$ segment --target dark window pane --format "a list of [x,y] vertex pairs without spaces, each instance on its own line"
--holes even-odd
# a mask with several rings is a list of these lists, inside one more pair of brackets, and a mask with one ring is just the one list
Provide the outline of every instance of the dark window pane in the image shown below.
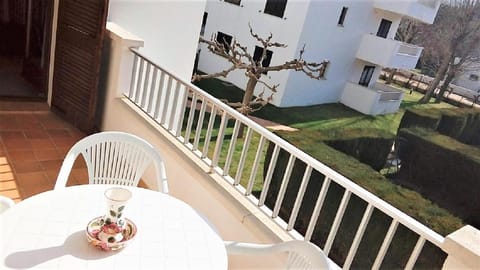
[[203,36],[204,33],[207,20],[208,14],[209,13],[205,12],[204,13],[202,21],[200,36],[201,35]]
[[342,25],[342,27],[344,22],[348,9],[348,7],[343,7],[338,21],[338,25]]
[[[255,46],[255,48],[253,56],[254,61],[256,62],[260,61],[263,52],[263,48],[258,46]],[[266,55],[262,62],[262,67],[267,67],[270,65],[273,52],[269,50],[267,50]],[[263,73],[266,74],[266,73],[267,72]]]
[[226,2],[237,5],[240,5],[241,0],[223,0]]
[[361,75],[359,82],[359,84],[364,86],[368,87],[368,83],[369,84],[372,77],[373,73],[375,69],[375,66],[365,66]]
[[283,17],[287,2],[287,0],[267,0],[264,11],[264,13],[270,14],[279,17]]
[[382,19],[382,20],[379,27],[377,34],[377,36],[385,38],[387,37],[390,27],[392,23],[391,21],[384,19]]
[[221,32],[218,32],[216,37],[216,41],[224,46],[226,52],[228,53],[229,51],[229,47],[231,44],[232,40],[232,36],[229,35]]

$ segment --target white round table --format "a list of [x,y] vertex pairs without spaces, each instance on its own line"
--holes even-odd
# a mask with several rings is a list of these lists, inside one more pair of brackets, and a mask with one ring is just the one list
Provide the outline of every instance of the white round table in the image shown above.
[[89,221],[105,213],[106,205],[104,192],[111,185],[81,185],[42,193],[26,199],[0,215],[1,221],[2,269],[159,269],[227,269],[227,255],[222,239],[195,210],[185,203],[168,195],[155,191],[134,187],[124,187],[132,191],[132,197],[124,209],[124,216],[136,224],[138,233],[128,246],[121,250],[106,252],[89,245],[86,238],[85,229]]

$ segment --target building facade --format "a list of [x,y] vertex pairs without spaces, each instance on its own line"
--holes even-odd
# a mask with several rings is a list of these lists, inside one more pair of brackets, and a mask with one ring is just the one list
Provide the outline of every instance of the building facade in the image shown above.
[[[300,72],[290,71],[271,72],[261,79],[279,85],[271,103],[280,107],[303,106],[327,103],[340,102],[363,113],[370,114],[380,114],[396,111],[401,101],[402,93],[382,86],[378,86],[376,82],[382,68],[386,67],[408,69],[414,68],[422,51],[421,47],[393,40],[401,19],[405,16],[427,23],[432,23],[439,7],[439,2],[434,0],[415,0],[399,1],[377,0],[354,1],[350,0],[340,1],[318,1],[268,0],[260,1],[238,0],[225,0],[221,1],[207,1],[202,34],[207,38],[220,35],[236,39],[254,54],[256,42],[250,35],[248,25],[249,23],[255,32],[264,37],[273,34],[273,40],[287,45],[287,48],[273,48],[269,65],[280,64],[297,57],[305,44],[304,59],[310,62],[320,62],[325,59],[330,61],[325,80],[313,80]],[[228,64],[225,60],[211,54],[204,46],[200,45],[198,69],[209,74],[224,69]],[[245,88],[246,78],[241,70],[228,75],[227,80],[241,88]],[[257,86],[256,93],[263,91],[262,86]]]

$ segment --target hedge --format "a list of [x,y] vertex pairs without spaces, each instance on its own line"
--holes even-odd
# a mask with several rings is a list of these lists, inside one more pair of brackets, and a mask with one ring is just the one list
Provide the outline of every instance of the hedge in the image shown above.
[[387,157],[391,150],[392,145],[395,138],[391,133],[375,129],[351,129],[336,132],[342,133],[335,137],[342,139],[330,139],[323,141],[328,145],[342,152],[355,158],[361,162],[370,166],[375,170],[379,171],[384,168]]
[[398,130],[403,128],[420,127],[438,131],[440,133],[458,140],[466,144],[480,146],[480,111],[475,109],[452,108],[432,109],[409,108],[405,112],[400,123]]
[[459,216],[466,222],[480,228],[480,151],[478,148],[463,144],[451,138],[427,129],[417,128],[399,130],[399,135],[407,142],[401,146],[402,160],[401,174],[408,177],[400,177],[402,184],[406,185],[419,191],[426,197]]
[[[297,133],[281,133],[290,142],[294,141],[302,145],[296,145],[325,164],[353,181],[444,236],[462,227],[461,220],[422,197],[419,193],[392,183],[372,168],[343,153],[332,148],[315,138],[311,138]],[[372,216],[357,255],[351,268],[370,268],[375,258],[376,253],[382,242],[392,218],[376,210]],[[345,259],[356,230],[367,204],[355,196],[352,196],[330,254],[333,259],[341,265]],[[339,185],[332,183],[328,193],[312,239],[316,243],[323,247],[344,191]],[[408,258],[410,248],[414,246],[418,238],[400,225],[382,267],[391,268],[403,268],[404,264]],[[313,210],[314,205],[324,179],[323,175],[314,171],[310,179],[307,189],[295,226],[298,231],[305,232]],[[305,168],[305,164],[297,159],[294,166],[279,215],[287,221],[290,216]],[[266,203],[269,207],[273,207],[289,157],[288,153],[281,151],[279,155],[268,193]],[[422,252],[416,266],[430,268],[440,268],[446,255],[437,249],[428,247]],[[270,144],[265,163],[264,174],[271,157],[272,147]],[[400,257],[400,265],[393,262],[398,261]],[[300,135],[302,138],[292,138]]]

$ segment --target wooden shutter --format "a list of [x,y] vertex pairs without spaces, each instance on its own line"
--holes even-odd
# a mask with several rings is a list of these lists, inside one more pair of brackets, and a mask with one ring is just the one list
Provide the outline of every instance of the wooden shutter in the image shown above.
[[93,132],[95,125],[95,113],[98,90],[98,85],[103,39],[105,30],[108,0],[59,0],[58,23],[56,41],[52,99],[52,109],[80,129],[86,132]]

